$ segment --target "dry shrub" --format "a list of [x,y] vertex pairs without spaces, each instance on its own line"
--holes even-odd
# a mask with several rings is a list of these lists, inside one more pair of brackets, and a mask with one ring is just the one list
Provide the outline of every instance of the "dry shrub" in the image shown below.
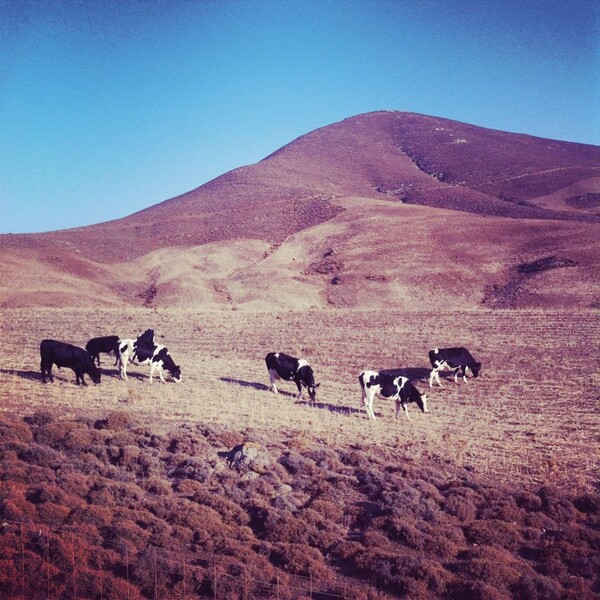
[[247,525],[250,521],[249,514],[237,504],[233,502],[226,497],[221,495],[217,495],[213,492],[200,484],[196,482],[187,482],[199,486],[193,494],[193,501],[199,504],[210,507],[219,513],[224,523],[235,525]]
[[515,500],[517,505],[521,508],[527,511],[531,512],[541,510],[542,506],[542,501],[539,496],[533,493],[526,490],[522,490],[515,495]]
[[44,410],[40,410],[35,412],[29,417],[25,417],[24,421],[29,424],[35,426],[43,426],[53,422],[54,418],[52,414],[48,411]]
[[383,551],[372,547],[364,552],[357,560],[357,565],[377,586],[404,595],[413,595],[417,597],[442,597],[452,576],[440,564],[417,555],[395,552]]
[[51,502],[37,505],[36,509],[39,521],[54,528],[59,528],[64,525],[70,512],[68,507],[56,504]]
[[521,521],[522,513],[513,497],[507,494],[505,490],[501,489],[495,490],[485,489],[483,494],[485,501],[481,504],[477,513],[477,519],[490,520],[492,519],[519,523]]
[[278,511],[271,509],[268,513],[264,526],[265,534],[265,540],[272,542],[283,542],[291,544],[307,544],[309,539],[309,529],[303,518],[294,515],[286,511]]
[[287,571],[299,575],[324,580],[330,579],[331,574],[319,551],[303,544],[289,543],[276,543],[274,547],[271,559],[274,565],[283,568]]
[[79,425],[76,423],[68,421],[55,421],[39,427],[35,430],[34,438],[37,443],[45,446],[49,446],[55,449],[63,449],[65,440],[70,433],[79,429],[80,429]]
[[108,526],[112,520],[112,510],[105,506],[96,506],[92,504],[86,504],[73,508],[65,521],[69,525],[77,525],[79,526],[89,524],[99,528]]
[[[186,430],[173,433],[167,447],[167,451],[174,454],[181,454],[193,456],[203,454],[212,449],[206,438],[197,434],[194,434]],[[184,426],[181,427],[186,429],[190,426]]]
[[324,517],[328,523],[334,523],[340,525],[343,523],[345,515],[345,507],[341,502],[331,499],[321,498],[317,498],[310,503],[310,508]]
[[563,495],[558,489],[548,486],[540,488],[539,493],[542,503],[542,510],[550,517],[555,520],[560,522],[565,521],[570,521],[576,518],[577,514],[576,510],[572,502]]
[[[68,491],[73,503],[76,504],[81,501],[82,498],[86,497],[90,488],[90,481],[89,477],[81,473],[68,468],[63,468],[57,478],[57,484],[63,489]],[[88,469],[84,469],[84,473],[86,473]]]
[[591,514],[596,515],[600,514],[600,494],[594,493],[587,493],[576,497],[573,501],[573,504],[578,511],[585,514]]
[[145,490],[155,495],[162,496],[169,496],[172,492],[171,484],[169,482],[162,479],[154,477],[146,480],[144,486],[143,486]]
[[291,474],[300,477],[310,477],[320,472],[317,467],[314,461],[293,450],[290,450],[282,455],[279,460],[279,463]]
[[499,546],[514,551],[523,545],[524,541],[520,531],[515,524],[494,519],[490,520],[476,520],[467,525],[463,529],[466,539],[469,544]]
[[448,589],[444,597],[448,600],[508,600],[512,597],[508,593],[484,582],[475,580],[471,580],[458,577],[448,585]]
[[562,600],[565,596],[565,590],[557,582],[536,573],[529,573],[524,575],[511,587],[512,595],[515,600]]
[[54,470],[60,468],[63,463],[63,458],[61,454],[55,450],[45,445],[41,445],[33,442],[32,444],[18,452],[19,459],[33,465],[39,469],[40,467]]
[[446,497],[443,506],[444,511],[456,518],[459,522],[468,523],[474,520],[477,512],[477,508],[470,497],[457,493],[452,493]]
[[3,444],[7,444],[10,442],[15,442],[25,444],[27,444],[33,441],[33,436],[29,428],[25,423],[19,422],[14,422],[10,423],[3,420],[0,415],[0,438],[3,442]]
[[[128,412],[120,411],[111,411],[104,420],[104,428],[115,431],[121,431],[129,429],[136,425]],[[98,423],[96,423],[96,428],[103,428],[98,426]]]
[[404,546],[418,550],[422,550],[425,544],[424,534],[416,527],[416,524],[406,517],[402,518],[395,517],[386,519],[382,526],[390,539]]
[[498,592],[506,597],[510,597],[510,588],[518,582],[522,575],[522,568],[507,562],[503,562],[487,558],[471,558],[470,556],[468,560],[461,560],[454,562],[449,565],[450,570],[464,581],[475,581],[487,584]]
[[137,445],[126,445],[121,447],[121,453],[117,460],[118,465],[132,472],[137,472],[139,464],[138,465],[142,451]]

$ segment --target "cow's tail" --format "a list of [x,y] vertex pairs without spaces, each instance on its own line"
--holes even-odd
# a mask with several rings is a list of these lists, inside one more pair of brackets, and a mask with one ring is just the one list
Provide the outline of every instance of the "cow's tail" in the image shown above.
[[364,376],[364,372],[361,372],[358,378],[360,384],[361,390],[364,394],[365,387]]

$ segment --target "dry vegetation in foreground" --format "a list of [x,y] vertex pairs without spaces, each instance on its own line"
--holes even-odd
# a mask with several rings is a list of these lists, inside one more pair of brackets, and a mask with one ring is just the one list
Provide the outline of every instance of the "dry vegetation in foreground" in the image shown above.
[[[589,356],[600,336],[597,311],[475,311],[462,313],[337,311],[263,313],[130,310],[116,311],[5,310],[1,334],[7,361],[0,371],[2,476],[0,494],[1,593],[8,597],[149,598],[214,597],[226,598],[315,597],[371,598],[380,592],[390,596],[421,598],[586,598],[599,594],[600,500],[598,493],[598,373]],[[104,357],[102,385],[77,388],[71,370],[55,371],[56,383],[43,385],[39,376],[39,340],[52,337],[84,346],[88,338],[105,334],[132,335],[152,326],[184,372],[182,384],[148,384],[147,368],[131,367],[129,382],[119,381],[111,357]],[[376,401],[377,422],[369,422],[359,402],[357,375],[362,368],[405,368],[425,388],[427,351],[434,345],[465,344],[484,365],[480,379],[431,391],[429,415],[411,408],[412,421],[394,421],[392,405]],[[288,383],[278,397],[268,392],[264,355],[277,348],[309,359],[321,384],[316,407],[296,400]],[[235,445],[250,441],[257,450],[257,459],[231,469],[225,455]]]

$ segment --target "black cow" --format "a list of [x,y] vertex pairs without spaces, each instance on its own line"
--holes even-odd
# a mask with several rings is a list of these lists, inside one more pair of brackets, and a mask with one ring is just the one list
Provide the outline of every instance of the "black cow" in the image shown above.
[[302,399],[303,386],[307,388],[310,401],[315,403],[316,397],[316,389],[320,384],[315,383],[313,370],[306,360],[292,357],[283,353],[268,353],[265,359],[266,365],[269,373],[271,388],[274,393],[279,393],[275,384],[276,380],[282,379],[286,381],[295,381],[299,392],[298,398]]
[[376,419],[373,409],[373,401],[376,396],[386,399],[394,399],[396,404],[396,418],[399,418],[400,406],[404,411],[408,420],[410,420],[407,407],[408,403],[415,402],[424,413],[428,413],[427,404],[427,394],[421,394],[408,378],[382,372],[370,371],[363,371],[359,376],[359,382],[361,387],[362,397],[362,401],[364,405],[368,416],[372,419]]
[[439,386],[443,387],[439,377],[439,372],[443,370],[453,371],[454,375],[455,383],[457,383],[459,370],[462,370],[463,381],[467,382],[466,371],[471,371],[474,378],[478,377],[481,367],[481,363],[476,361],[467,349],[463,347],[457,347],[455,348],[447,348],[441,349],[437,348],[429,352],[429,357],[432,367],[429,378],[429,386],[432,387],[434,377]]
[[100,383],[101,377],[100,372],[87,350],[70,344],[54,340],[46,339],[41,342],[40,347],[41,362],[40,366],[43,382],[46,383],[46,373],[49,377],[51,382],[53,381],[52,371],[52,367],[55,363],[59,367],[67,367],[72,369],[76,375],[76,383],[86,385],[84,378],[84,374],[88,374],[95,384]]
[[120,365],[120,375],[122,379],[127,380],[127,365],[129,361],[139,364],[150,364],[150,376],[149,381],[151,384],[155,371],[158,371],[159,379],[163,382],[165,382],[162,372],[163,369],[168,370],[174,382],[180,382],[181,378],[181,370],[171,357],[167,348],[154,342],[154,334],[153,330],[149,329],[135,339],[120,339],[118,348]]
[[118,349],[119,337],[115,335],[110,336],[106,336],[93,338],[88,341],[86,345],[86,349],[97,363],[100,367],[100,353],[105,353],[109,354],[113,352],[115,356],[115,366],[118,361]]

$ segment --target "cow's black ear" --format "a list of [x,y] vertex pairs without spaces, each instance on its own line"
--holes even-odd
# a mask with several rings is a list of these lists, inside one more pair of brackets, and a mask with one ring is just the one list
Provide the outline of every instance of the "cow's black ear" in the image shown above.
[[320,385],[320,383],[316,384],[315,383],[315,388],[318,388]]

